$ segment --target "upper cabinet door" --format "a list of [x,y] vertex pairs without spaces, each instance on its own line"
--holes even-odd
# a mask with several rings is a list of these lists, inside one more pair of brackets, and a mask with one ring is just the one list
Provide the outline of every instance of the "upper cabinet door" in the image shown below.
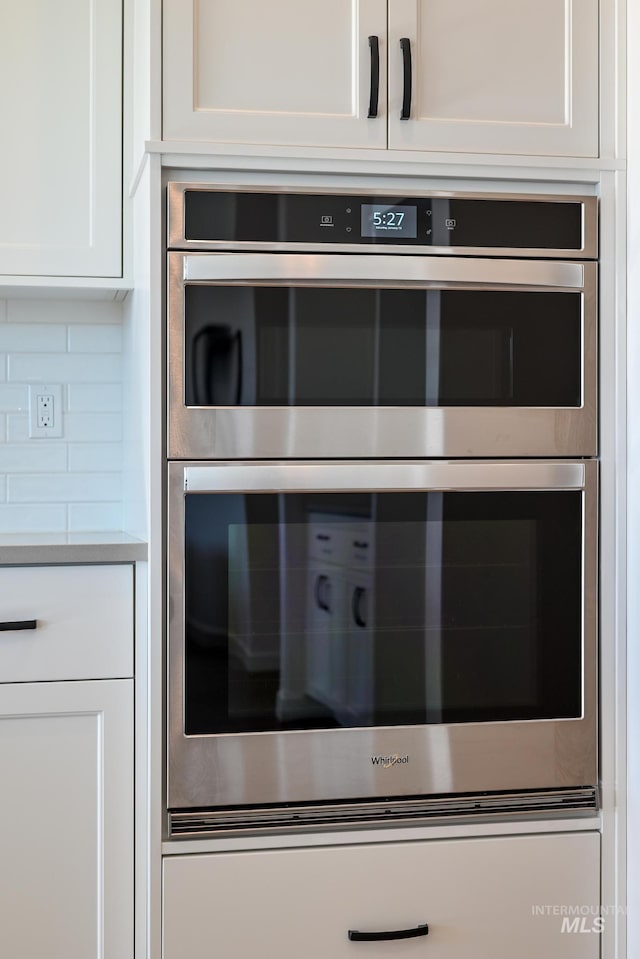
[[[389,144],[390,148],[451,152],[589,157],[598,156],[598,0],[389,0]],[[409,101],[404,71],[408,69],[408,43],[400,44],[403,38],[410,41],[412,87],[409,119],[400,119],[404,100]]]
[[[298,0],[163,0],[163,139],[303,146],[385,148],[387,139],[386,118],[387,0],[325,0],[321,3],[305,3]],[[369,118],[372,84],[378,74],[377,116]],[[370,43],[369,37],[378,38],[378,56]]]
[[17,275],[110,277],[122,275],[121,241],[122,223],[122,6],[120,0],[64,0],[63,4],[44,0],[22,0],[3,5],[3,27],[0,31],[0,121],[3,145],[0,154],[0,273]]

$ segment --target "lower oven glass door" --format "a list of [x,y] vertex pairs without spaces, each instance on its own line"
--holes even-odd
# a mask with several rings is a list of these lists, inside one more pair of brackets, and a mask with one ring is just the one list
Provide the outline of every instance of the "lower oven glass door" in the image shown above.
[[596,783],[595,703],[596,559],[596,464],[592,462],[453,462],[170,465],[169,620],[169,805],[173,808],[247,805],[585,786]]

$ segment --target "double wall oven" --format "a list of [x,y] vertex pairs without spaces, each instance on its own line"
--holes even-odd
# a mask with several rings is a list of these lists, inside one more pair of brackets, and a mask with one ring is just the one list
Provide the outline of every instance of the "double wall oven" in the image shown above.
[[168,449],[168,640],[167,793],[170,835],[190,835],[223,829],[294,828],[340,822],[407,821],[427,816],[594,809],[597,783],[597,209],[594,197],[281,191],[217,188],[201,183],[171,183],[168,189],[167,445]]

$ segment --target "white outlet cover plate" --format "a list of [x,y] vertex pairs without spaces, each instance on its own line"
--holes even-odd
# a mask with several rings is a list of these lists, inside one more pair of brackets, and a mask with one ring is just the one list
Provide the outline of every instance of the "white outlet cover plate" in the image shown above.
[[[60,438],[63,434],[62,384],[46,384],[38,383],[29,385],[29,438]],[[37,396],[47,394],[53,396],[53,424],[49,427],[38,427],[37,422]]]

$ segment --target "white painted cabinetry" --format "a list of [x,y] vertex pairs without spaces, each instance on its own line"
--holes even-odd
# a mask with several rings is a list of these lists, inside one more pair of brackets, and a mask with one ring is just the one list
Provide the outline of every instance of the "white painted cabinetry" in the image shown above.
[[[113,566],[0,568],[0,794],[0,954],[31,959],[133,959],[133,721],[134,695],[132,674],[133,574],[132,565]],[[47,681],[57,675],[56,654],[72,675],[90,675],[96,679],[67,682]],[[6,628],[29,620],[38,616],[36,630]],[[22,642],[26,653],[22,665],[17,650]]]
[[0,685],[0,953],[23,959],[129,959],[133,954],[133,680],[92,682],[16,684]]
[[[378,120],[368,120],[371,63],[368,36],[379,36],[383,44],[386,31],[387,0],[328,0],[312,4],[291,0],[274,0],[268,3],[244,0],[165,0],[163,8],[163,139],[226,141],[248,144],[316,145],[385,148],[386,140],[385,106]],[[381,47],[381,103],[386,102],[386,46]]]
[[[412,149],[453,152],[590,157],[598,156],[598,0],[393,0],[389,0],[389,147],[396,149]],[[410,120],[401,122],[403,59],[400,44],[400,37],[412,38],[412,103]]]
[[52,3],[47,0],[23,0],[3,7],[0,35],[0,125],[3,133],[0,160],[0,274],[59,277],[119,277],[122,271],[122,0],[67,0],[63,3]]
[[[263,4],[250,0],[164,0],[164,38],[163,139],[299,146],[348,147],[515,155],[598,156],[598,0],[424,0],[329,0],[317,5],[281,0]],[[370,117],[373,50],[369,38],[377,39],[379,54],[379,84],[376,116]],[[409,118],[400,119],[404,102]]]
[[[167,857],[164,863],[164,959],[199,959],[209,953],[235,959],[257,956],[277,956],[281,959],[353,959],[361,953],[387,959],[422,956],[432,959],[489,959],[599,959],[599,835],[584,833],[453,840]],[[365,933],[414,929],[427,924],[428,937],[386,942],[359,942],[348,939],[349,930]]]
[[0,683],[129,677],[133,675],[133,577],[131,565],[124,564],[103,566],[21,566],[0,568],[0,622],[36,621],[36,629],[0,630]]

